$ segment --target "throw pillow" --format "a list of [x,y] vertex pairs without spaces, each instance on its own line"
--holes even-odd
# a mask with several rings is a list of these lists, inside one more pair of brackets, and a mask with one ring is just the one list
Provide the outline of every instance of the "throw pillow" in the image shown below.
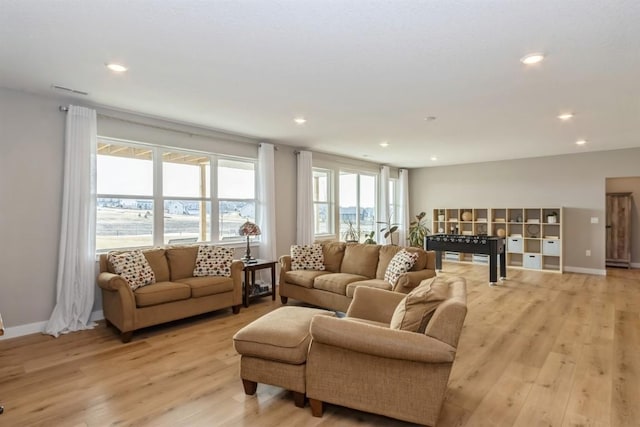
[[291,270],[312,270],[321,271],[325,270],[323,253],[321,244],[313,244],[311,245],[292,245],[290,250],[291,256]]
[[385,271],[384,280],[388,282],[393,286],[395,286],[401,274],[408,272],[413,266],[418,258],[418,253],[411,253],[403,249],[394,255]]
[[199,245],[195,267],[193,273],[193,277],[212,276],[220,276],[231,277],[231,265],[233,261],[234,249],[210,245]]
[[436,309],[442,302],[448,298],[449,290],[449,283],[442,278],[436,277],[423,280],[421,284],[410,292],[400,301],[393,314],[390,324],[390,329],[397,329],[414,332],[424,333],[427,325]]
[[155,275],[148,262],[141,250],[133,250],[135,251],[109,253],[108,260],[112,265],[115,273],[121,276],[129,285],[133,291],[139,288],[156,282]]

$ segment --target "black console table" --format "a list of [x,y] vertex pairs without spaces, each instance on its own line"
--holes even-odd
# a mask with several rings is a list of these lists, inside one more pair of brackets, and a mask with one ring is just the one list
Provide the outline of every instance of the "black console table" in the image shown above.
[[467,253],[484,254],[489,255],[489,270],[490,284],[497,284],[498,274],[497,273],[498,255],[500,260],[500,279],[506,278],[505,238],[495,236],[459,235],[439,234],[426,236],[424,244],[426,250],[436,251],[436,269],[442,271],[442,251],[449,251]]

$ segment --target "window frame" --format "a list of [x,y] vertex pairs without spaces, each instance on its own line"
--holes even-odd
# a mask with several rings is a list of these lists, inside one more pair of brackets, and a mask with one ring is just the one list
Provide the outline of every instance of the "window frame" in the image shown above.
[[[356,223],[354,225],[359,237],[359,242],[363,242],[364,238],[363,231],[361,227],[361,176],[364,175],[368,177],[372,177],[374,181],[373,192],[373,216],[374,220],[373,225],[373,230],[377,235],[378,231],[375,225],[377,220],[376,218],[379,201],[378,194],[378,190],[380,183],[379,173],[372,172],[367,170],[360,170],[348,168],[339,168],[338,172],[338,176],[342,175],[343,173],[356,175],[356,193],[355,197],[356,203]],[[336,219],[338,240],[342,241],[343,237],[343,232],[341,228],[342,223],[342,216],[340,212],[341,204],[341,197],[340,180],[338,177],[336,186],[337,188]]]
[[[136,249],[167,245],[165,239],[164,202],[169,201],[180,200],[201,202],[210,204],[209,228],[202,239],[202,231],[199,237],[200,243],[240,246],[245,242],[245,238],[238,235],[237,238],[219,239],[220,231],[219,202],[224,201],[248,201],[254,203],[254,221],[259,222],[258,201],[258,162],[256,158],[248,158],[190,149],[98,136],[97,141],[98,147],[103,143],[150,151],[153,171],[153,190],[151,196],[96,193],[96,199],[105,198],[141,200],[150,200],[153,205],[152,245],[134,246],[123,246],[97,249],[96,253],[103,253],[113,250]],[[206,195],[206,190],[200,197],[184,196],[165,196],[163,190],[163,167],[164,163],[163,154],[167,152],[192,156],[206,157],[209,161],[210,172],[208,181],[209,189],[209,196]],[[254,199],[236,198],[229,198],[219,199],[217,186],[218,180],[218,164],[220,160],[226,160],[252,164],[254,173],[253,186]],[[207,213],[204,208],[205,222]],[[96,241],[98,237],[96,229]],[[202,219],[202,208],[200,214]],[[96,155],[101,155],[98,151]]]
[[[313,191],[312,197],[313,201],[314,223],[314,234],[315,238],[320,239],[327,238],[335,235],[335,221],[333,213],[334,211],[334,171],[330,169],[318,167],[313,167],[312,170],[312,179],[314,179],[313,174],[317,172],[326,174],[327,178],[327,186],[326,190],[327,196],[327,201],[320,201],[315,199],[315,191]],[[326,205],[327,211],[327,233],[316,233],[319,227],[318,224],[318,219],[316,216],[316,205]],[[312,184],[312,190],[314,187]]]

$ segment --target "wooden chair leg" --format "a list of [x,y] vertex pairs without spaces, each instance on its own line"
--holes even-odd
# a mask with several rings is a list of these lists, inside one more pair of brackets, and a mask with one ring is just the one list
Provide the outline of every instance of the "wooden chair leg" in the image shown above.
[[312,415],[315,417],[322,417],[323,415],[323,402],[312,398],[308,398],[311,409]]
[[305,394],[299,392],[293,391],[294,402],[296,407],[303,408],[304,408],[305,404]]
[[252,381],[244,379],[242,379],[243,387],[246,395],[253,395],[256,393],[257,387],[257,382]]
[[284,296],[280,296],[280,297],[282,304],[287,304],[288,300],[288,297]]
[[131,341],[133,333],[133,331],[128,331],[130,332],[125,332],[121,333],[121,340],[123,343],[127,343]]
[[242,305],[240,304],[238,305],[236,305],[232,306],[232,308],[233,314],[237,314],[241,312],[240,311]]

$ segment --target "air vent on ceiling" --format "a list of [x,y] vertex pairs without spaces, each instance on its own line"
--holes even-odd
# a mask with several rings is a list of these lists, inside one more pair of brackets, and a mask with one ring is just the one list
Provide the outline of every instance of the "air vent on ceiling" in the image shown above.
[[88,96],[88,92],[77,90],[61,86],[52,84],[51,88],[52,87],[54,89],[72,93],[86,96],[87,94]]

